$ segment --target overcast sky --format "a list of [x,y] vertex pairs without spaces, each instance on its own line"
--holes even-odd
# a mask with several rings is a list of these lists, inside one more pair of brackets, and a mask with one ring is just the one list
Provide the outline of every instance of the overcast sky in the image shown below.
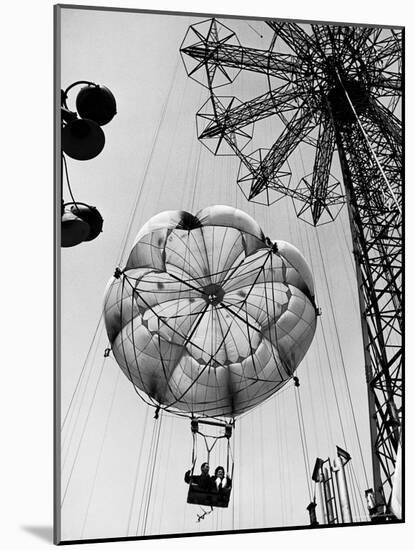
[[[309,499],[294,393],[292,385],[237,421],[234,437],[235,474],[232,500],[228,510],[217,510],[197,524],[198,507],[186,504],[186,487],[182,478],[191,461],[190,422],[165,414],[153,421],[154,410],[143,404],[112,358],[102,359],[107,342],[99,322],[105,287],[116,266],[126,260],[126,252],[121,259],[123,241],[127,238],[127,252],[139,228],[155,213],[169,209],[185,209],[194,212],[210,204],[228,204],[248,212],[271,238],[286,240],[299,248],[310,264],[315,280],[317,302],[323,311],[312,346],[298,370],[311,470],[317,457],[334,457],[336,444],[349,450],[361,495],[367,487],[344,376],[346,371],[356,417],[365,470],[370,484],[371,474],[366,389],[355,281],[346,209],[342,210],[338,220],[317,230],[298,220],[288,198],[268,207],[247,202],[235,182],[239,163],[232,157],[214,157],[196,138],[195,114],[208,98],[206,89],[187,77],[178,51],[189,25],[198,22],[196,17],[156,15],[92,10],[64,9],[62,13],[62,88],[82,78],[110,87],[117,99],[118,115],[104,128],[107,143],[101,155],[89,162],[68,161],[71,185],[76,199],[97,206],[104,219],[104,231],[95,241],[62,251],[62,416],[69,412],[63,433],[62,472],[62,539],[70,539],[303,525],[308,522],[307,506]],[[226,20],[244,46],[268,49],[270,32],[263,22]],[[223,95],[235,95],[244,100],[267,91],[267,78],[241,72],[232,87],[223,87]],[[305,146],[289,161],[295,180],[312,171],[311,147]],[[259,138],[249,148],[270,147],[279,124],[269,119],[257,128]],[[154,465],[154,477],[149,498],[147,481]],[[224,463],[224,449],[219,449],[213,460]],[[157,457],[151,456],[152,441],[158,437]],[[346,438],[344,442],[336,403],[337,399]],[[130,225],[130,215],[137,199],[137,210]],[[73,107],[76,93],[67,102]]]

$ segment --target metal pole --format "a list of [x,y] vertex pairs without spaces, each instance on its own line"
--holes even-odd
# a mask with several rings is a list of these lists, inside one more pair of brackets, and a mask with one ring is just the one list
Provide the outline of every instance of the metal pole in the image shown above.
[[320,508],[320,515],[321,523],[323,524],[327,524],[328,522],[325,501],[322,484],[323,482],[323,477],[321,473],[320,472],[318,483],[317,481],[318,491],[318,505],[317,509]]
[[311,502],[310,503],[307,507],[308,513],[309,511],[310,520],[310,524],[311,526],[315,526],[319,525],[319,523],[317,519],[316,510],[317,505],[315,501],[315,500]]
[[336,480],[337,494],[339,495],[340,507],[340,515],[341,523],[345,523],[344,518],[343,505],[341,495],[341,491],[339,477],[339,473],[340,469],[336,460],[337,459],[334,459],[333,464],[332,471],[334,474]]
[[346,478],[345,474],[343,461],[341,457],[334,459],[334,464],[333,471],[335,474],[339,498],[340,504],[340,509],[342,521],[344,523],[352,523],[353,521],[351,511],[350,502]]
[[333,507],[333,497],[330,484],[330,475],[328,470],[325,466],[323,475],[324,479],[324,488],[325,498],[327,509],[328,523],[330,524],[334,523],[335,519]]

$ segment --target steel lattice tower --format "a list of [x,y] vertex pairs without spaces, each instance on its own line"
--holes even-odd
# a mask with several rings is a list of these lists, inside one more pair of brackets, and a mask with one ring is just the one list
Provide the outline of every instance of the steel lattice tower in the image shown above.
[[[309,220],[314,225],[333,220],[344,201],[348,207],[359,292],[372,443],[372,461],[377,512],[380,516],[388,514],[396,454],[401,434],[402,384],[402,177],[401,72],[403,29],[326,25],[302,25],[288,22],[266,21],[273,34],[269,50],[242,47],[232,29],[213,19],[189,27],[181,51],[188,75],[204,84],[209,91],[209,99],[197,115],[199,138],[219,155],[224,144],[242,161],[237,180],[242,189],[248,184],[247,200],[263,200],[267,205],[287,194],[294,200],[298,216]],[[219,97],[215,91],[222,85],[232,82],[241,70],[263,73],[268,81],[268,90],[263,94],[243,103],[234,97]],[[285,127],[268,150],[260,149],[249,155],[244,153],[244,146],[251,136],[248,130],[253,123],[271,116],[278,116]],[[304,141],[316,147],[312,176],[303,178],[296,188],[292,188],[288,160],[292,152]],[[340,163],[344,190],[330,172],[333,156],[337,150]]]

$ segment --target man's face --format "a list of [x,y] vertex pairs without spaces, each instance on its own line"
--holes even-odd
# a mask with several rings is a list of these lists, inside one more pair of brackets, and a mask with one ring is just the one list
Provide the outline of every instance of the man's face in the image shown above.
[[209,465],[207,463],[203,463],[205,464],[202,464],[201,469],[202,474],[203,474],[207,475],[209,472]]
[[224,479],[224,470],[222,469],[218,469],[217,474],[218,477],[222,479],[223,477]]

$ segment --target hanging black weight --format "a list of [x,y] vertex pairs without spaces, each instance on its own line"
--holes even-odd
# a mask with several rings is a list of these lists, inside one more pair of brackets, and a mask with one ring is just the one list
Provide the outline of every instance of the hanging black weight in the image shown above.
[[81,219],[88,224],[89,228],[89,233],[84,239],[84,241],[90,241],[96,238],[102,231],[103,223],[103,219],[96,207],[78,203],[78,204],[72,206],[71,210],[77,217]]
[[116,102],[114,96],[110,90],[104,86],[94,85],[90,85],[82,88],[79,92],[76,99],[76,107],[80,117],[90,119],[94,121],[101,126],[106,124],[112,120],[116,113]]
[[105,144],[105,134],[97,123],[88,119],[77,119],[66,124],[62,130],[62,150],[70,157],[76,160],[89,160],[97,156],[102,150]]
[[84,241],[88,236],[90,229],[89,225],[83,220],[73,213],[70,207],[65,206],[61,221],[61,247],[72,247],[77,245]]

